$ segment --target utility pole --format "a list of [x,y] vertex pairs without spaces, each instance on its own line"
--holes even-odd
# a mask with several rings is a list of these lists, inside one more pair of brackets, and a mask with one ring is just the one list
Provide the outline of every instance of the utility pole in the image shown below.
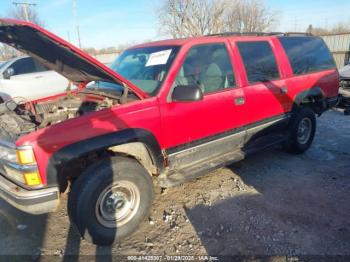
[[80,49],[82,48],[81,43],[80,33],[79,22],[77,8],[77,2],[76,0],[72,0],[73,2],[73,14],[75,19],[77,35],[78,39],[78,44]]
[[295,15],[294,24],[294,32],[297,32],[297,27],[298,21],[297,23],[297,18]]
[[22,14],[24,15],[25,21],[29,22],[30,21],[29,16],[28,10],[30,6],[36,6],[36,4],[34,3],[28,3],[27,1],[25,2],[14,2],[12,3],[16,6],[20,6],[22,10]]

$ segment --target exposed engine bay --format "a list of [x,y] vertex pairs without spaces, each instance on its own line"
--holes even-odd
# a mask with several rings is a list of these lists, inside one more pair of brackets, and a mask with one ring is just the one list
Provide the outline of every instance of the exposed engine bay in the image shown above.
[[14,140],[23,135],[54,124],[70,119],[74,118],[96,111],[108,108],[121,103],[121,96],[116,95],[109,92],[98,91],[86,89],[75,93],[71,93],[64,96],[49,100],[34,102],[9,100],[0,105],[0,126],[1,134],[9,138]]

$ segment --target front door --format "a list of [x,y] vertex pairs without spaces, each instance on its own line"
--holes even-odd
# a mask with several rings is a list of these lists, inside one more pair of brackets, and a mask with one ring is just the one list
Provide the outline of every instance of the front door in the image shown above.
[[244,132],[240,129],[242,125],[242,120],[239,113],[245,110],[245,97],[242,89],[235,87],[236,84],[230,57],[226,44],[222,43],[209,44],[193,46],[188,52],[174,83],[173,87],[180,85],[184,85],[190,88],[194,85],[199,86],[202,90],[204,95],[203,100],[191,102],[179,102],[171,101],[171,93],[170,93],[168,102],[160,105],[162,120],[162,131],[166,139],[164,143],[169,159],[169,165],[176,170],[214,157],[236,149],[241,146],[244,138]]

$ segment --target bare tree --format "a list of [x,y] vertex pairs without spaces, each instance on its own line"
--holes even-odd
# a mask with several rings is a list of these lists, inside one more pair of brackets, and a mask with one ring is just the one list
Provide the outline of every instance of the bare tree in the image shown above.
[[350,31],[350,23],[340,23],[342,22],[339,23],[335,25],[331,28],[330,33],[336,33],[334,34],[345,33],[349,33]]
[[[44,25],[43,21],[40,19],[38,14],[34,6],[27,6],[26,13],[25,12],[24,8],[23,8],[19,5],[13,7],[8,13],[8,17],[20,20],[26,20],[28,16],[29,21],[39,25],[42,26]],[[20,52],[10,46],[4,44],[0,44],[0,61],[9,59],[22,55]]]
[[271,30],[277,21],[277,13],[270,10],[265,4],[263,0],[226,0],[227,11],[226,12],[226,16],[224,20],[227,31],[244,32],[260,32],[267,31]]
[[225,9],[222,0],[164,0],[162,5],[158,11],[158,16],[161,29],[161,33],[177,38],[192,36],[197,36],[219,32],[224,28],[222,19]]
[[0,44],[0,61],[4,61],[18,56],[19,54],[20,56],[20,52],[10,46],[4,44]]
[[315,35],[321,35],[334,34],[349,33],[350,31],[350,23],[340,23],[336,24],[330,28],[314,27],[311,25],[308,27],[307,32],[312,34]]
[[41,26],[44,26],[44,22],[40,19],[39,15],[35,8],[35,6],[30,6],[28,5],[25,10],[22,6],[18,5],[16,7],[15,5],[11,11],[10,10],[9,16],[12,18],[20,20],[26,20],[28,16],[28,20],[31,22]]
[[162,33],[177,38],[192,36],[199,36],[227,31],[250,32],[270,30],[273,26],[277,19],[276,13],[271,11],[268,7],[266,7],[263,0],[163,0],[163,4],[158,11],[159,22]]

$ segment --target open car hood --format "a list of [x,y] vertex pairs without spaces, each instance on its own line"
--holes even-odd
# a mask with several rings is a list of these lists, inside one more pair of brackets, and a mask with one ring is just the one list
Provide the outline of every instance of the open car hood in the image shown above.
[[34,24],[27,22],[9,19],[0,19],[0,42],[4,43],[13,47],[18,50],[31,56],[36,59],[49,68],[57,72],[73,82],[80,83],[85,83],[93,81],[102,81],[116,83],[123,85],[127,85],[133,92],[141,98],[147,97],[148,95],[129,81],[89,55],[57,36]]

